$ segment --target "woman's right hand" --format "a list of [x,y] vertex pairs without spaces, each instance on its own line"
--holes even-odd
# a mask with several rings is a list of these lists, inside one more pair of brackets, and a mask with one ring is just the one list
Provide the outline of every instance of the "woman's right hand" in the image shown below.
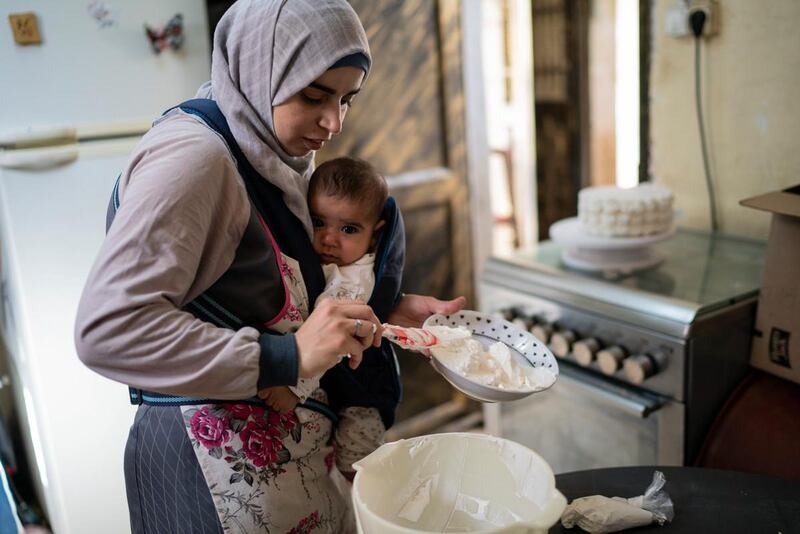
[[361,361],[363,350],[371,346],[380,347],[382,329],[381,324],[370,307],[363,303],[355,301],[338,301],[331,299],[324,299],[313,311],[295,334],[298,353],[299,377],[308,378],[321,374],[341,361],[342,355],[350,354],[349,365],[351,369],[357,368]]

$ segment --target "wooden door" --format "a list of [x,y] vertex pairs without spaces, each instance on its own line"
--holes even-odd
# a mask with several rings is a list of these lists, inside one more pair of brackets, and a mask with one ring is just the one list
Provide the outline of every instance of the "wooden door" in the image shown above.
[[577,194],[581,187],[588,184],[588,112],[587,60],[588,54],[586,42],[589,6],[586,0],[533,0],[532,5],[532,21],[534,41],[534,61],[537,173],[538,226],[540,240],[548,239],[549,227],[556,221],[577,214]]

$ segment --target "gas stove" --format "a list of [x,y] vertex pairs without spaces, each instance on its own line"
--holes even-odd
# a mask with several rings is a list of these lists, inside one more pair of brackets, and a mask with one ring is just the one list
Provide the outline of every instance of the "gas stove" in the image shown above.
[[[554,242],[543,242],[534,249],[493,257],[488,261],[479,286],[482,311],[498,313],[526,328],[547,344],[560,361],[562,391],[575,390],[564,403],[554,400],[560,394],[533,396],[526,407],[522,403],[486,407],[487,429],[539,448],[550,445],[527,431],[523,419],[537,418],[537,433],[552,425],[558,433],[565,425],[556,418],[574,419],[571,424],[591,425],[593,432],[604,433],[576,413],[563,413],[566,409],[593,413],[603,404],[606,416],[616,411],[636,418],[635,423],[617,429],[653,446],[631,448],[630,454],[591,454],[564,460],[555,449],[549,459],[561,470],[647,463],[686,464],[693,459],[718,408],[747,370],[755,305],[761,280],[764,243],[680,229],[672,238],[653,246],[666,259],[654,268],[623,275],[607,275],[567,269],[561,261],[563,248]],[[587,396],[584,405],[573,403],[582,395]],[[542,413],[544,404],[557,414]],[[619,450],[614,438],[607,442]]]

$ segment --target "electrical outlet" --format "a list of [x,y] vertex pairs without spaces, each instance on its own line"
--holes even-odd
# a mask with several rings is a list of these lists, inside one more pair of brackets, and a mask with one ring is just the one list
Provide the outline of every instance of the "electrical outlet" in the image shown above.
[[720,30],[719,26],[720,14],[719,2],[716,0],[689,0],[688,5],[688,10],[689,16],[698,11],[704,12],[706,16],[706,20],[703,28],[702,37],[707,39],[714,36],[718,35]]
[[684,0],[676,0],[666,13],[665,22],[665,31],[668,36],[678,38],[691,36],[691,32],[689,28],[689,13],[688,6]]

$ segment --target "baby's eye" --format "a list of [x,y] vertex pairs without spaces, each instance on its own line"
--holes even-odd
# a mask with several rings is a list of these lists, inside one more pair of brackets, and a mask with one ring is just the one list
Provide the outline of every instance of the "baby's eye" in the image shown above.
[[312,217],[312,223],[313,227],[318,228],[323,226],[324,225],[323,221],[319,218],[315,217]]
[[341,104],[342,106],[351,107],[354,103],[355,95],[351,95],[342,100]]
[[357,231],[359,231],[357,227],[352,225],[346,225],[341,228],[343,233],[348,234],[354,234],[359,232]]

